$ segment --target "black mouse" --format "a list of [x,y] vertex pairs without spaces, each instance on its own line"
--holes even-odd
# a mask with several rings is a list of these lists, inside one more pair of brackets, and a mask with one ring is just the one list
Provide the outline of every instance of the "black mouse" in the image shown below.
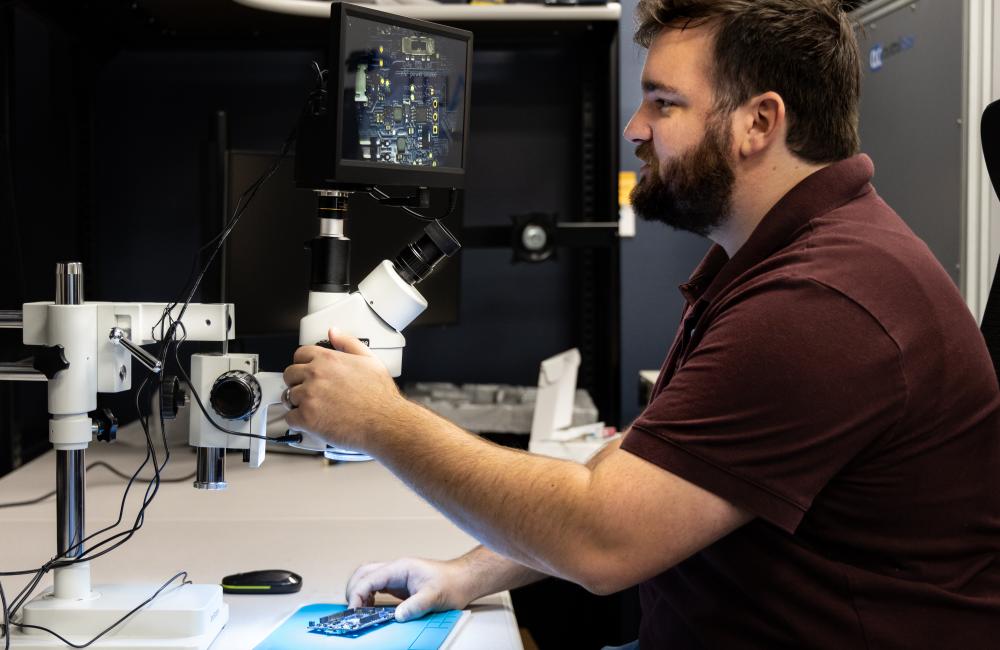
[[254,571],[230,575],[222,578],[221,585],[225,594],[279,594],[294,593],[300,591],[302,586],[302,578],[297,574],[287,570],[272,569]]

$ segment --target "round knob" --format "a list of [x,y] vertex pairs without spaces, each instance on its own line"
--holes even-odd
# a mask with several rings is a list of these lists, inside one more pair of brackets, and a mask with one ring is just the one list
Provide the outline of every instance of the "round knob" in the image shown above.
[[118,421],[110,409],[106,408],[101,408],[89,413],[88,416],[92,418],[92,429],[96,435],[97,440],[107,442],[115,442],[118,428]]
[[253,375],[241,370],[233,370],[220,375],[213,385],[210,394],[210,403],[215,412],[225,419],[232,420],[246,420],[255,413],[261,404],[261,389],[259,383]]
[[548,244],[548,235],[544,228],[538,225],[530,224],[523,229],[521,236],[521,240],[522,244],[527,251],[535,252],[543,250]]
[[167,376],[163,378],[160,389],[160,411],[165,419],[175,419],[180,408],[186,406],[187,402],[187,397],[177,376]]

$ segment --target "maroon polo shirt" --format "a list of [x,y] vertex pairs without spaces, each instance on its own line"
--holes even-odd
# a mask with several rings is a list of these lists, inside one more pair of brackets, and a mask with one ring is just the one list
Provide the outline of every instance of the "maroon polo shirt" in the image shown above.
[[681,290],[689,304],[650,401],[621,447],[751,512],[756,519],[670,570],[641,584],[643,650],[690,648],[1000,648],[1000,391],[982,336],[954,284],[930,252],[871,187],[872,162],[863,154],[834,164],[807,177],[776,204],[730,261],[722,249],[714,246]]

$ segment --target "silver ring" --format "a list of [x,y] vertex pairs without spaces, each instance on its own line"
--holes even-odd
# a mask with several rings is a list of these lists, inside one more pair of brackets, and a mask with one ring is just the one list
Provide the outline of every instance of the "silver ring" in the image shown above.
[[287,409],[291,410],[296,408],[296,406],[290,402],[289,393],[292,387],[286,387],[286,389],[282,392],[281,397],[281,402]]

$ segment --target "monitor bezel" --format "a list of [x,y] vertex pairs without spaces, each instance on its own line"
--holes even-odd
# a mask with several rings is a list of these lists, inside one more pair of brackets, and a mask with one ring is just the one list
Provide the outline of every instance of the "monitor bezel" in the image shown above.
[[[334,182],[354,185],[392,187],[433,187],[462,189],[468,161],[473,35],[469,31],[380,11],[348,3],[334,2],[331,7],[331,43],[329,67],[331,74],[336,76],[336,92],[328,94],[331,132],[334,136]],[[346,33],[348,16],[356,17],[459,40],[465,41],[467,49],[465,65],[464,105],[461,167],[394,167],[383,164],[343,159],[344,136],[342,123],[345,77],[341,65],[346,59]]]

